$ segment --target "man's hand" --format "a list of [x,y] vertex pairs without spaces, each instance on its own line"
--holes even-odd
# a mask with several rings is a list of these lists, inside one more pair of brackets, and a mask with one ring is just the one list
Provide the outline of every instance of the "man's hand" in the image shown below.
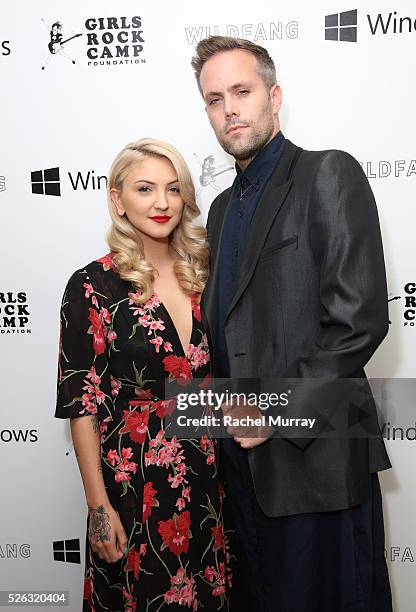
[[257,406],[248,405],[243,397],[240,396],[229,403],[223,403],[221,407],[223,414],[223,418],[227,428],[227,431],[242,448],[248,449],[253,448],[263,443],[270,438],[273,430],[266,422],[266,417],[262,413]]
[[242,438],[235,436],[234,439],[237,443],[239,443],[242,448],[248,449],[253,448],[262,444],[270,438],[268,437],[256,437]]

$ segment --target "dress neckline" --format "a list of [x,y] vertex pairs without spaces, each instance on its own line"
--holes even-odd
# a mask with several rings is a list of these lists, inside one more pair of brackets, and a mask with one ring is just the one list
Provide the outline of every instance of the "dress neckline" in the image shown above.
[[176,336],[177,343],[183,356],[187,359],[189,358],[189,348],[192,342],[194,336],[195,326],[195,319],[194,312],[192,306],[192,297],[189,298],[190,305],[191,309],[191,315],[192,319],[191,334],[185,351],[182,343],[177,329],[174,323],[169,311],[159,295],[154,291],[153,292],[152,297],[156,298],[163,309]]

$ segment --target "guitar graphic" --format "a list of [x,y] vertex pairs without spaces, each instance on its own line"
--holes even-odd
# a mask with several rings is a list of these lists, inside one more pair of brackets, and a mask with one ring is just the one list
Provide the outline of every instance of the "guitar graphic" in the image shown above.
[[48,43],[48,48],[51,54],[56,54],[63,45],[73,39],[82,36],[82,34],[78,33],[64,40],[59,40],[54,42],[52,41]]
[[202,163],[201,174],[199,177],[199,181],[202,187],[207,187],[205,186],[211,185],[215,186],[215,178],[220,175],[226,172],[230,171],[234,169],[233,166],[224,168],[226,169],[218,170],[215,166],[215,159],[213,155],[208,155],[210,156],[205,157]]
[[46,58],[42,67],[43,71],[54,57],[60,57],[65,58],[73,64],[77,62],[66,52],[65,45],[70,41],[83,35],[80,33],[73,35],[70,33],[64,34],[62,22],[58,21],[53,22],[50,27],[42,17],[41,19],[44,26],[48,31],[49,35],[48,50],[49,54]]

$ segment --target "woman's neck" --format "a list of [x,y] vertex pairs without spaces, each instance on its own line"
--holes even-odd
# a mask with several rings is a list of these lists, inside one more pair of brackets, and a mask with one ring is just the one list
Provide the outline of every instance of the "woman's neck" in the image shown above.
[[158,270],[173,266],[174,259],[170,247],[169,240],[158,240],[150,238],[146,236],[147,237],[141,237],[143,242],[144,254],[145,259],[150,263]]

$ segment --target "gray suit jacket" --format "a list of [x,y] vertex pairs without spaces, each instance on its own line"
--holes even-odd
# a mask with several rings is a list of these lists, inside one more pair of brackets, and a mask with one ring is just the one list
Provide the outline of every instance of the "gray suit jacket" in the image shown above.
[[[272,377],[332,380],[348,378],[365,378],[364,367],[388,331],[387,293],[382,245],[376,205],[370,186],[358,162],[347,153],[340,151],[304,151],[286,139],[285,148],[253,217],[234,295],[226,317],[225,334],[232,378]],[[363,501],[367,491],[369,473],[389,468],[390,464],[379,430],[375,406],[372,401],[366,411],[367,429],[378,434],[371,437],[336,437],[332,439],[318,435],[313,439],[286,439],[284,433],[249,451],[249,463],[259,504],[267,515],[274,516],[348,508]],[[209,212],[207,225],[211,254],[211,274],[202,299],[202,311],[208,333],[215,376],[217,324],[217,303],[216,288],[220,243],[227,239],[222,230],[230,193],[228,188],[215,199]]]

